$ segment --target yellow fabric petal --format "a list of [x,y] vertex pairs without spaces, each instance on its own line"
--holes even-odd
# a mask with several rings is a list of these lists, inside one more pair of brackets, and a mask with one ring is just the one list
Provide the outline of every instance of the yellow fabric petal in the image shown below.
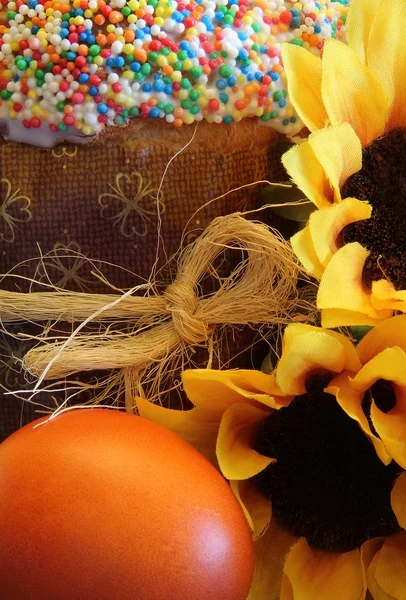
[[281,584],[285,557],[296,540],[294,536],[280,527],[274,519],[272,519],[270,526],[263,536],[254,542],[254,551],[255,561],[253,581],[247,600],[282,600],[281,591]]
[[378,380],[382,379],[393,382],[396,396],[396,406],[386,413],[380,411],[372,395],[371,412],[371,420],[387,451],[402,467],[406,469],[406,354],[400,347],[391,347],[384,350],[367,362],[351,381],[352,386],[356,389],[363,392],[367,390]]
[[345,348],[346,358],[345,368],[351,371],[354,371],[359,369],[361,365],[354,346],[348,337],[335,331],[325,330],[319,327],[302,323],[292,323],[285,328],[283,338],[282,355],[290,350],[291,345],[299,335],[306,335],[312,333],[323,333],[323,332],[333,339],[338,341]]
[[[370,566],[375,556],[379,551],[384,543],[385,539],[384,537],[378,537],[367,540],[361,547],[361,558],[365,573],[367,574]],[[379,590],[377,591],[375,586],[370,587],[370,584],[372,584],[372,580],[367,578],[368,588],[368,592],[365,600],[394,600],[387,596],[383,596]],[[369,594],[371,590],[375,591],[373,597]]]
[[182,372],[182,378],[184,389],[188,397],[196,406],[209,400],[223,405],[223,412],[229,406],[235,403],[247,402],[249,404],[274,408],[289,404],[290,399],[279,396],[281,392],[272,376],[255,370],[231,370],[192,369]]
[[366,573],[372,561],[376,554],[381,548],[385,540],[385,537],[375,537],[377,538],[372,538],[363,543],[361,547],[361,559],[364,567]]
[[348,373],[344,373],[339,375],[331,381],[325,392],[329,393],[335,396],[339,405],[349,416],[357,422],[366,435],[370,438],[381,461],[386,465],[390,463],[392,459],[390,455],[386,452],[385,448],[381,440],[373,434],[362,408],[363,393],[352,388]]
[[323,53],[322,96],[331,124],[349,123],[357,135],[363,147],[367,145],[373,140],[383,134],[389,111],[389,104],[388,99],[380,83],[355,54],[345,43],[332,39],[325,42]]
[[302,191],[306,197],[318,207],[328,206],[333,201],[334,193],[323,167],[318,160],[308,140],[300,144],[294,146],[282,156],[282,162],[286,170],[293,181]]
[[317,256],[311,235],[309,226],[307,226],[295,234],[290,240],[293,251],[307,272],[315,277],[315,278],[320,279],[324,271],[324,269]]
[[365,577],[359,549],[344,553],[325,552],[311,548],[304,538],[300,538],[290,551],[286,559],[284,571],[292,587],[295,600],[314,600],[318,599],[339,600],[364,600],[366,591]]
[[231,480],[243,480],[254,476],[266,468],[272,462],[276,459],[266,457],[255,451],[253,447],[256,431],[270,413],[247,404],[233,404],[224,413],[220,426],[217,441],[216,449],[218,462],[224,477]]
[[[364,287],[362,279],[363,268],[369,252],[358,243],[354,242],[345,245],[335,253],[327,266],[320,283],[317,299],[317,307],[323,311],[327,309],[336,309],[334,315],[336,319],[332,321],[330,312],[329,328],[348,325],[347,317],[349,312],[355,312],[361,315],[357,325],[370,325],[372,320],[386,319],[391,315],[391,311],[376,311],[370,301],[370,292]],[[327,326],[323,312],[322,314],[322,325]],[[365,314],[365,319],[361,318]]]
[[282,161],[289,175],[306,196],[310,200],[319,208],[328,206],[333,202],[341,202],[341,196],[340,189],[351,175],[360,170],[362,166],[362,149],[360,141],[352,128],[346,123],[334,127],[330,127],[317,131],[310,135],[307,141],[292,148],[282,156]]
[[304,124],[311,132],[323,128],[328,124],[328,116],[321,100],[321,91],[322,63],[320,59],[312,54],[307,50],[292,44],[282,44],[281,54],[285,71],[287,77],[289,98]]
[[339,309],[323,309],[322,314],[322,326],[326,328],[331,328],[338,327],[345,323],[346,326],[359,326],[360,324],[372,326],[376,324],[377,320],[367,316],[363,313],[349,310]]
[[404,529],[406,529],[406,472],[402,472],[395,482],[391,494],[391,505],[400,526]]
[[376,9],[376,15],[371,27],[369,44],[367,50],[367,65],[379,80],[386,92],[391,108],[388,124],[389,129],[406,126],[406,46],[405,42],[406,16],[404,0],[390,0],[390,11],[387,2],[381,2]]
[[[283,335],[282,348],[282,356],[290,351],[292,344],[298,336],[311,334],[312,333],[319,333],[323,331],[320,327],[303,323],[291,323],[285,327]],[[340,341],[344,336],[337,334],[333,336],[336,340],[336,335]],[[330,331],[326,331],[326,333],[330,334]]]
[[294,594],[292,586],[289,580],[285,574],[282,575],[281,589],[280,598],[277,600],[295,600],[294,598]]
[[403,312],[406,312],[406,290],[402,290],[396,291],[393,285],[387,280],[384,279],[373,282],[372,287],[371,302],[376,309],[385,309]]
[[393,346],[397,346],[401,348],[406,352],[406,315],[398,315],[380,323],[368,332],[362,339],[357,346],[357,352],[363,364],[367,363],[372,358],[387,348]]
[[366,63],[366,52],[369,42],[370,31],[374,20],[376,16],[376,10],[380,0],[375,0],[371,4],[371,0],[358,0],[352,3],[346,22],[347,28],[346,32],[347,42],[349,46],[362,62]]
[[396,391],[396,406],[386,414],[379,409],[373,401],[371,407],[371,419],[374,427],[384,444],[388,452],[399,465],[406,470],[406,395],[404,389],[402,393],[398,388]]
[[406,572],[405,568],[406,560],[406,532],[402,531],[387,538],[384,542],[381,548],[375,555],[367,572],[367,578],[368,586],[373,596],[374,600],[406,600]]
[[334,192],[332,200],[339,203],[341,200],[341,188],[350,176],[359,171],[362,167],[362,147],[360,141],[355,132],[346,122],[333,127],[328,127],[309,136],[308,140],[313,150],[316,157],[323,168]]
[[342,202],[329,207],[315,211],[310,216],[308,226],[316,255],[321,264],[325,268],[330,261],[332,257],[338,250],[337,239],[346,225],[369,218],[372,210],[369,205],[354,198],[347,198]]
[[271,503],[266,497],[261,494],[252,481],[248,480],[242,481],[231,481],[230,484],[233,491],[240,503],[250,525],[253,535],[254,540],[264,534],[270,523],[272,514],[272,508]]
[[385,349],[366,363],[354,377],[351,381],[352,387],[359,391],[364,392],[372,386],[377,380],[382,379],[394,382],[397,386],[406,386],[406,355],[405,351],[398,347],[391,347]]
[[335,332],[325,331],[319,328],[303,325],[290,325],[285,330],[283,350],[275,372],[277,382],[283,391],[288,394],[297,395],[305,393],[305,382],[311,372],[322,369],[335,373],[340,373],[344,370],[356,371],[361,366],[355,349],[349,339]]
[[194,446],[197,450],[203,454],[217,467],[216,446],[217,437],[223,410],[219,410],[219,405],[209,402],[202,404],[198,407],[187,411],[168,409],[141,398],[136,398],[136,406],[139,414],[143,417],[155,422],[172,431]]

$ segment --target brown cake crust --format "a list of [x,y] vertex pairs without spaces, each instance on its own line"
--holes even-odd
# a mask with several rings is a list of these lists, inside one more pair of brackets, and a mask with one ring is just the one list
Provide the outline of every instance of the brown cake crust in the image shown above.
[[190,141],[194,135],[193,142],[201,148],[221,154],[229,154],[235,151],[247,149],[250,153],[259,153],[267,150],[270,144],[286,138],[270,127],[263,124],[256,118],[246,118],[237,123],[223,124],[212,124],[205,121],[176,128],[165,122],[152,119],[135,118],[130,120],[126,127],[106,127],[92,143],[97,144],[107,143],[109,140],[121,138],[124,144],[130,143],[138,145],[163,144],[168,148],[173,147],[175,152]]

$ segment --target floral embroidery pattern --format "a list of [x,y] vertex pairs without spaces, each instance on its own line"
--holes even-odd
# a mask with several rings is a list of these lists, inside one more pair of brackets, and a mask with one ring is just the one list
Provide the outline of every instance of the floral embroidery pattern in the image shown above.
[[73,288],[82,291],[89,291],[91,285],[95,281],[85,278],[91,267],[88,259],[82,253],[79,244],[73,241],[66,245],[58,242],[54,246],[53,250],[43,256],[36,272],[35,279],[38,281],[47,281],[52,283],[56,288],[69,289]]
[[52,149],[52,156],[55,158],[61,158],[65,156],[72,158],[76,156],[78,152],[78,147],[75,145],[70,147],[62,146],[58,146]]
[[5,178],[0,178],[0,184],[3,190],[5,187],[5,193],[0,195],[0,240],[9,243],[13,243],[15,239],[15,230],[18,229],[18,223],[26,223],[30,221],[32,217],[32,213],[29,209],[31,202],[27,196],[19,194],[20,188],[12,193],[12,186],[10,181]]
[[156,217],[158,208],[161,215],[166,209],[161,197],[157,198],[158,192],[158,188],[153,188],[150,182],[146,181],[142,174],[138,171],[134,171],[128,175],[123,173],[116,174],[115,185],[109,184],[112,191],[101,194],[98,199],[99,204],[101,207],[101,216],[112,221],[114,225],[120,225],[120,231],[122,235],[129,238],[135,235],[143,238],[148,232],[148,225],[154,222],[153,217]]

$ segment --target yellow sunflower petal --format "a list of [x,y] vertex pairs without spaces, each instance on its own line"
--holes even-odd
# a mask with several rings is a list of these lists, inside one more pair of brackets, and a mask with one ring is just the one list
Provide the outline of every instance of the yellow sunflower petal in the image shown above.
[[[326,268],[320,283],[317,299],[317,305],[319,309],[335,309],[334,320],[330,317],[328,322],[322,312],[322,326],[335,327],[348,325],[347,317],[350,312],[361,315],[357,325],[370,325],[372,321],[391,317],[391,311],[376,311],[373,307],[370,300],[370,292],[364,287],[362,279],[363,268],[369,252],[358,243],[354,242],[345,245],[334,254]],[[361,317],[365,314],[365,319]]]
[[304,49],[292,44],[282,44],[282,48],[281,53],[285,71],[287,76],[289,97],[293,105],[306,127],[311,131],[313,131],[324,128],[328,123],[328,116],[321,100],[321,91],[322,63],[320,59]]
[[[361,558],[365,573],[367,574],[370,566],[373,560],[376,555],[380,550],[385,540],[385,537],[379,537],[375,538],[372,538],[363,543],[360,550],[361,552]],[[375,586],[369,587],[372,582],[371,577],[367,582],[369,592],[367,593],[366,600],[394,600],[387,596],[381,595],[381,591],[377,591]],[[374,589],[374,593],[373,598],[369,593]]]
[[405,351],[398,347],[391,347],[385,349],[366,363],[354,377],[351,381],[351,384],[354,389],[364,392],[372,386],[378,379],[384,379],[393,382],[399,386],[406,386],[406,355]]
[[387,451],[402,467],[406,469],[406,354],[400,347],[390,347],[382,351],[367,362],[351,381],[351,386],[360,391],[366,391],[380,378],[394,383],[396,396],[396,406],[386,413],[381,411],[372,397],[371,410],[371,418],[373,426],[380,437]]
[[385,537],[375,537],[377,538],[372,538],[363,543],[361,547],[361,559],[364,567],[366,573],[372,561],[377,552],[380,550],[385,540]]
[[292,323],[287,325],[284,331],[282,349],[282,353],[288,352],[292,344],[296,338],[300,335],[306,335],[312,333],[316,333],[321,331],[320,327],[307,324],[303,323]]
[[376,15],[371,27],[366,62],[369,69],[373,72],[384,88],[388,97],[391,108],[388,124],[388,128],[404,127],[406,123],[406,46],[404,37],[406,29],[406,16],[404,0],[390,0],[390,11],[387,2],[380,2],[376,9]]
[[308,140],[319,162],[323,168],[334,192],[333,200],[338,203],[341,199],[341,188],[350,176],[359,171],[362,167],[362,149],[360,141],[353,128],[350,127],[348,123],[343,123],[334,127],[330,127],[316,132],[310,136]]
[[216,444],[222,413],[216,403],[207,402],[193,409],[187,411],[168,409],[141,398],[137,398],[136,403],[137,409],[140,415],[161,425],[177,434],[192,445],[203,454],[217,467],[216,448]]
[[406,472],[402,472],[395,482],[391,494],[391,505],[400,526],[404,529],[406,528]]
[[242,483],[250,483],[246,481],[230,481],[230,486],[239,502],[247,520],[249,525],[252,532],[254,532],[254,525],[253,520],[249,511],[241,497],[240,488]]
[[371,213],[371,207],[367,204],[354,198],[347,198],[339,204],[332,205],[315,211],[310,215],[309,222],[306,227],[291,238],[292,248],[306,270],[318,278],[321,278],[324,268],[338,249],[337,238],[347,224],[369,218]]
[[345,412],[353,419],[357,422],[366,435],[370,438],[381,461],[386,465],[390,463],[392,459],[390,455],[386,452],[385,448],[381,440],[376,436],[372,432],[367,419],[362,408],[363,392],[355,390],[351,385],[348,374],[344,373],[334,378],[325,390],[326,393],[330,393],[336,397],[338,403]]
[[196,406],[209,400],[223,406],[223,413],[231,404],[245,402],[255,405],[264,405],[268,407],[275,408],[288,404],[290,400],[279,396],[281,392],[272,376],[259,371],[251,370],[231,370],[191,369],[183,372],[182,377],[184,389],[188,397]]
[[248,480],[242,481],[231,481],[230,484],[233,491],[241,505],[253,532],[253,539],[255,540],[264,534],[270,523],[272,514],[272,509],[271,502],[262,494],[261,494],[252,481]]
[[377,320],[367,316],[363,313],[349,310],[339,309],[322,309],[322,326],[328,328],[338,327],[344,324],[347,326],[359,326],[360,324],[372,326],[376,324]]
[[300,538],[290,551],[286,559],[284,571],[292,587],[295,599],[306,600],[324,599],[333,600],[360,600],[365,597],[366,587],[363,567],[359,549],[344,553],[335,553],[325,552],[311,548],[304,538]]
[[346,34],[348,45],[364,64],[366,61],[366,53],[369,42],[370,31],[373,22],[376,16],[376,9],[380,0],[375,0],[372,4],[370,0],[356,0],[351,6],[346,22],[347,26]]
[[367,572],[367,577],[368,587],[372,594],[374,600],[406,600],[406,572],[405,568],[406,560],[406,532],[402,531],[386,538],[381,548],[375,555],[371,563]]
[[355,349],[349,339],[335,332],[325,331],[316,327],[295,324],[287,327],[285,331],[282,355],[278,363],[276,371],[276,380],[282,390],[287,394],[296,395],[305,393],[305,385],[308,375],[313,371],[322,369],[336,373],[340,373],[344,370],[357,371],[361,366]]
[[247,404],[233,404],[224,413],[219,430],[216,449],[218,462],[223,475],[229,480],[243,480],[254,476],[266,468],[271,463],[276,459],[266,457],[257,452],[252,448],[256,431],[269,414],[268,412]]
[[309,226],[307,226],[295,234],[290,240],[293,251],[307,272],[315,277],[315,278],[320,279],[324,271],[324,268],[320,262],[316,254]]
[[309,142],[307,141],[294,146],[282,156],[282,162],[287,172],[294,182],[302,191],[306,197],[318,207],[328,206],[334,200],[334,193],[323,167],[318,160]]
[[389,103],[386,95],[380,83],[355,54],[345,43],[332,39],[325,43],[323,53],[322,98],[332,125],[337,125],[341,123],[349,123],[357,135],[363,147],[381,135],[384,131],[389,112]]
[[289,580],[285,574],[284,573],[282,577],[280,598],[277,599],[280,600],[295,600],[294,598],[294,594],[292,586]]
[[363,364],[367,363],[372,358],[387,348],[393,346],[397,346],[401,348],[406,352],[406,315],[397,315],[377,325],[364,336],[357,346],[357,352]]
[[406,470],[406,395],[404,389],[403,392],[398,389],[396,391],[396,406],[386,414],[379,409],[373,401],[371,405],[371,419],[374,427],[384,444],[387,451],[402,468]]
[[376,309],[387,309],[406,312],[406,290],[402,290],[396,291],[393,285],[387,279],[384,279],[373,282],[372,287],[371,302]]
[[281,595],[281,584],[285,557],[296,540],[294,536],[280,527],[273,518],[269,527],[263,536],[254,542],[254,547],[255,563],[253,581],[247,600],[285,600]]
[[289,175],[306,196],[310,200],[319,208],[328,206],[333,202],[341,202],[340,188],[350,176],[361,169],[362,163],[362,149],[360,141],[354,131],[349,124],[345,123],[334,127],[330,127],[317,131],[310,135],[307,141],[292,148],[282,156],[282,161]]
[[354,198],[347,198],[341,203],[315,211],[310,216],[308,226],[316,255],[321,264],[325,268],[330,261],[332,257],[338,250],[337,239],[346,225],[369,218],[372,210],[369,205]]
[[288,352],[292,344],[299,335],[306,335],[312,333],[321,333],[323,332],[333,339],[336,340],[342,344],[347,355],[345,368],[351,371],[359,369],[361,365],[354,346],[348,337],[340,333],[329,330],[324,330],[320,327],[301,323],[291,323],[284,329],[282,354]]

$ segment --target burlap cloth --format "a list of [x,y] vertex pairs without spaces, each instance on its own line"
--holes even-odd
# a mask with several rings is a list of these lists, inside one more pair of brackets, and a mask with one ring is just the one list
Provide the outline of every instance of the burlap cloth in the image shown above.
[[[252,121],[225,128],[203,124],[185,128],[181,131],[138,123],[125,129],[104,135],[103,139],[85,146],[66,144],[47,151],[16,143],[6,143],[0,146],[0,260],[2,274],[10,272],[67,289],[94,292],[113,292],[113,288],[126,289],[141,283],[149,276],[157,254],[157,193],[160,188],[159,210],[164,248],[159,247],[159,267],[177,251],[182,238],[184,243],[194,240],[214,217],[237,211],[251,210],[261,206],[261,194],[265,184],[248,187],[226,194],[231,190],[262,179],[280,182],[283,176],[278,145],[281,138],[268,129],[260,128]],[[0,383],[11,392],[31,387],[17,360],[29,348],[29,342],[0,333]],[[5,394],[0,392],[0,440],[22,425],[40,415],[34,406],[21,402],[16,396]],[[251,330],[246,340],[242,333],[237,341],[239,358],[231,366],[259,366],[252,350],[240,353],[245,342],[249,347],[255,334]],[[26,279],[8,277],[0,281],[1,288],[17,291],[41,290]],[[35,330],[25,324],[6,327],[13,333]],[[110,286],[91,274],[92,267],[102,271]],[[50,396],[40,396],[37,400],[48,405],[56,405]],[[282,227],[281,220],[272,220],[271,225]],[[173,158],[194,135],[190,145]],[[229,359],[233,354],[233,343],[228,345]],[[268,213],[262,215],[263,220],[275,219]],[[84,257],[93,259],[92,266]]]

